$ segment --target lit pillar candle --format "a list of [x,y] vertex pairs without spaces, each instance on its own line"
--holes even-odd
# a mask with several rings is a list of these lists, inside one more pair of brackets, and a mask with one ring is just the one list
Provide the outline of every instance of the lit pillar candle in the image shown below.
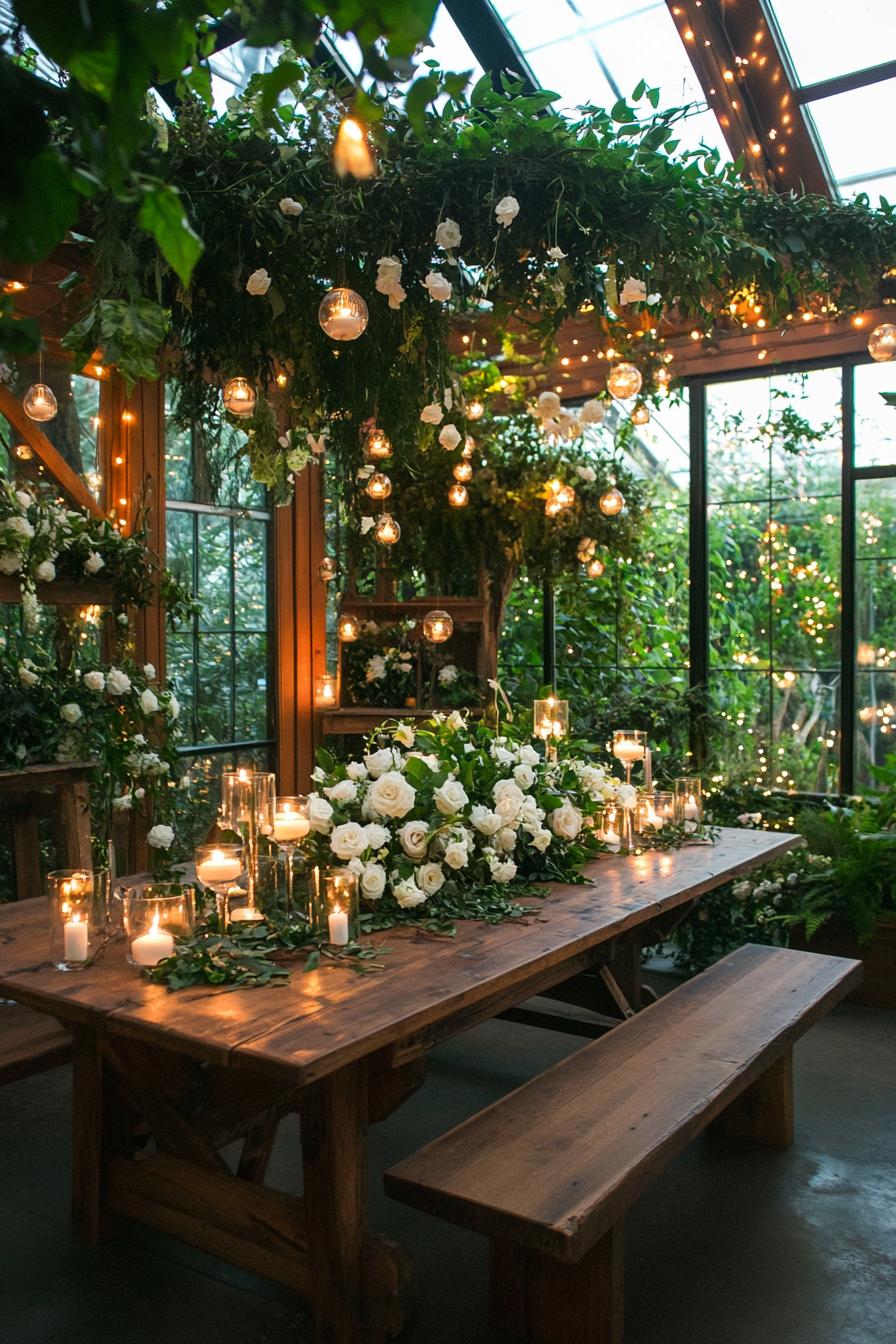
[[698,821],[700,816],[700,811],[694,795],[690,793],[684,806],[684,817],[686,821]]
[[349,925],[347,912],[342,910],[337,904],[328,915],[328,930],[330,943],[336,946],[346,946],[349,941]]
[[134,939],[131,944],[131,954],[133,961],[142,966],[154,966],[172,954],[174,949],[174,939],[172,935],[159,927],[159,915],[155,914],[150,929],[144,934]]
[[197,878],[206,885],[233,881],[239,877],[242,867],[241,861],[236,857],[226,854],[220,850],[213,850],[209,857],[197,864],[196,871]]
[[262,915],[260,911],[257,907],[248,905],[239,907],[230,911],[228,918],[231,924],[239,923],[241,924],[260,923],[262,919]]
[[86,960],[88,956],[88,921],[81,918],[80,914],[76,913],[64,925],[64,954],[66,961],[77,962]]

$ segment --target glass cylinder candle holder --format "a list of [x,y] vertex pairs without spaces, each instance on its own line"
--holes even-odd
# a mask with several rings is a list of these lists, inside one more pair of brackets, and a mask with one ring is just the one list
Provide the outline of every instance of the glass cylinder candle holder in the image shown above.
[[356,940],[360,933],[359,893],[357,875],[346,868],[330,869],[315,868],[312,875],[313,896],[315,912],[315,923],[323,938],[333,946],[345,946]]
[[626,783],[631,784],[631,772],[634,762],[644,762],[647,749],[647,740],[646,733],[636,730],[616,730],[613,734],[612,754],[624,765],[626,776]]
[[621,837],[617,825],[617,809],[613,806],[607,806],[602,813],[600,825],[597,832],[598,837],[613,853],[619,849],[621,842]]
[[51,871],[47,877],[49,900],[50,934],[50,960],[57,969],[63,971],[82,969],[92,960],[109,931],[109,873],[107,869],[62,869]]
[[700,777],[678,777],[674,782],[675,821],[689,831],[695,831],[701,822],[703,810],[702,799],[702,785]]
[[[674,810],[671,793],[665,794],[655,794],[651,791],[645,791],[637,800],[634,823],[636,833],[648,839],[662,830],[666,824],[674,819]],[[669,800],[661,805],[660,799]]]
[[557,743],[568,736],[569,728],[569,702],[551,695],[546,698],[533,700],[533,736],[545,744],[546,758],[556,759]]
[[153,967],[174,954],[176,939],[187,937],[192,933],[195,922],[195,895],[193,887],[176,883],[148,883],[126,889],[124,896],[124,918],[128,963],[141,969]]
[[287,914],[291,916],[295,912],[294,897],[294,858],[297,845],[306,838],[310,831],[309,800],[306,795],[285,796],[277,795],[275,803],[272,838],[284,858],[286,874]]
[[328,673],[315,678],[314,688],[315,704],[319,707],[335,707],[337,700],[336,683],[335,678]]
[[234,884],[225,891],[219,901],[220,920],[223,927],[231,933],[243,929],[252,929],[264,922],[265,914],[263,903],[259,901],[259,885],[257,875],[250,891],[246,886]]
[[201,886],[210,890],[214,893],[220,914],[220,902],[225,893],[233,886],[245,880],[245,853],[243,844],[227,843],[219,843],[197,846],[194,852],[196,879]]

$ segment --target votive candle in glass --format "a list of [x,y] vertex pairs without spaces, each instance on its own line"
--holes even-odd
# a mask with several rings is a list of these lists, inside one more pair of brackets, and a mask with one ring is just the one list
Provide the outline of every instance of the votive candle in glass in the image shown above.
[[702,799],[702,784],[699,777],[686,776],[677,778],[674,782],[675,808],[675,819],[677,824],[684,826],[686,830],[692,831],[696,830],[702,819],[703,808]]
[[50,934],[50,960],[58,970],[65,971],[84,968],[95,954],[107,933],[109,922],[109,873],[107,869],[60,869],[51,871],[47,877],[49,900]]
[[322,937],[333,946],[345,946],[356,940],[360,932],[358,875],[345,868],[329,869],[316,868],[312,873],[315,913],[315,923]]
[[550,694],[547,698],[533,700],[533,737],[545,744],[546,757],[553,760],[556,756],[557,743],[568,736],[569,729],[569,702]]
[[309,800],[306,795],[287,796],[277,795],[273,819],[272,838],[284,856],[286,871],[287,901],[287,913],[293,914],[293,888],[294,870],[293,863],[296,846],[301,841],[306,838],[310,831]]
[[644,761],[647,748],[647,740],[646,733],[636,730],[616,730],[613,734],[612,754],[624,765],[626,773],[626,782],[630,784],[632,765],[639,761]]
[[124,896],[124,917],[127,942],[127,959],[131,965],[141,968],[151,968],[174,954],[176,937],[188,937],[193,931],[195,920],[195,893],[193,887],[177,883],[145,883],[126,889]]

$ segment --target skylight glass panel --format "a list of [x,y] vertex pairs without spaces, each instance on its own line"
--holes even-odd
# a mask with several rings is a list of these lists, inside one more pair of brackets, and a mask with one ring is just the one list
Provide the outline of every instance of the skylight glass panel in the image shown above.
[[896,58],[896,23],[892,0],[807,0],[773,0],[772,9],[788,49],[800,84],[807,85],[857,71]]
[[866,193],[873,208],[877,207],[881,198],[885,198],[890,204],[896,203],[896,165],[894,165],[894,171],[880,176],[855,180],[849,179],[838,184],[840,195],[845,198],[853,198],[862,193]]
[[896,170],[896,148],[892,128],[893,107],[896,96],[896,78],[812,102],[804,108],[811,117],[824,148],[835,181],[846,179],[854,180],[885,170]]
[[587,102],[609,108],[620,96],[629,97],[641,79],[660,90],[660,109],[692,105],[691,115],[677,127],[682,148],[695,149],[702,143],[719,150],[725,161],[731,159],[720,128],[706,101],[664,0],[556,0],[548,9],[543,0],[495,0],[495,8],[527,59],[541,86],[559,93],[563,110],[570,111]]
[[[419,51],[416,58],[418,66],[427,59],[436,59],[444,70],[454,72],[472,71],[471,82],[478,80],[483,72],[466,40],[443,4],[437,10],[430,37],[430,43]],[[328,38],[348,67],[357,76],[361,75],[363,61],[359,45],[353,36],[341,37],[331,33]],[[408,87],[406,82],[395,86],[400,90]]]

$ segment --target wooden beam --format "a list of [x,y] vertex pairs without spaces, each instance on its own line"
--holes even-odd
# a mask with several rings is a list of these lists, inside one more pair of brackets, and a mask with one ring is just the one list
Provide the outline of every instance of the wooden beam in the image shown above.
[[84,510],[96,518],[104,518],[103,512],[83,481],[69,465],[36,423],[28,417],[19,401],[5,385],[0,384],[0,412],[9,422],[19,439],[27,445],[71,504]]

